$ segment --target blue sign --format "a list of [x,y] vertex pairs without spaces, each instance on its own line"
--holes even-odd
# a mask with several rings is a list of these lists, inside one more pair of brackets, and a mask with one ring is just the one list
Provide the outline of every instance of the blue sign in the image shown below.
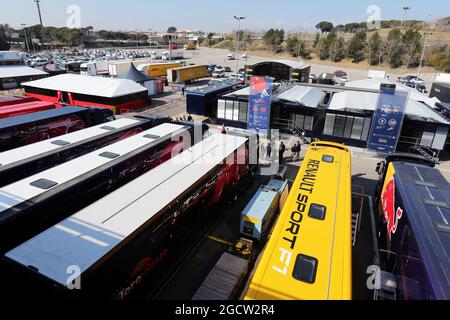
[[247,128],[250,130],[254,130],[263,134],[268,134],[270,127],[271,100],[272,92],[272,80],[268,77],[252,77],[250,81],[250,94],[249,98],[248,119],[248,124]]
[[382,89],[379,95],[378,104],[373,119],[371,132],[368,141],[368,150],[384,154],[391,154],[395,153],[398,141],[401,131],[406,107],[409,97],[408,91],[399,91],[387,89]]

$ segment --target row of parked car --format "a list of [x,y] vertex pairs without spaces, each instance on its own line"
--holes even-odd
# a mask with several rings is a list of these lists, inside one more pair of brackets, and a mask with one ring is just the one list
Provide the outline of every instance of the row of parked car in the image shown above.
[[214,79],[210,81],[209,85],[212,85],[219,82],[226,81],[230,79],[234,79],[239,81],[244,84],[246,75],[245,76],[245,71],[243,68],[239,69],[237,73],[232,73],[231,74],[232,70],[230,67],[226,66],[225,67],[214,65],[208,65],[208,75]]
[[423,93],[427,93],[426,84],[425,80],[422,79],[416,76],[410,75],[402,77],[398,77],[398,82],[412,88],[416,88],[419,92]]

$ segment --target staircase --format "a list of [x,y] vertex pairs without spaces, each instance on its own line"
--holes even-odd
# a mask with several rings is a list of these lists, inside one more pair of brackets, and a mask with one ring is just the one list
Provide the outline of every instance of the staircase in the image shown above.
[[439,159],[436,155],[436,152],[435,152],[430,148],[423,146],[416,146],[415,145],[414,150],[424,156],[425,158],[438,164],[440,163]]
[[289,130],[291,133],[293,135],[299,138],[303,144],[308,143],[308,142],[305,138],[305,131],[302,129],[296,126],[291,126],[290,125]]

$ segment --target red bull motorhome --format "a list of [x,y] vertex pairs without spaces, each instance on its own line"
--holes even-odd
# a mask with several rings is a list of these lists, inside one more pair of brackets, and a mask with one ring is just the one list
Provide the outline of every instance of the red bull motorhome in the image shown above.
[[380,175],[380,180],[375,196],[375,200],[378,207],[379,219],[378,229],[380,252],[379,259],[381,270],[390,273],[392,277],[391,291],[391,299],[404,300],[446,300],[450,299],[450,199],[450,185],[439,170],[434,167],[434,163],[420,157],[397,155],[393,155],[378,165],[377,171]]

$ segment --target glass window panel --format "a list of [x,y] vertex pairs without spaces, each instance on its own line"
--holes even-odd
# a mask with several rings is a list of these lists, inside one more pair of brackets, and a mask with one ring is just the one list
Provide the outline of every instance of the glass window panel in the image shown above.
[[431,147],[434,137],[434,132],[428,131],[424,131],[422,135],[422,138],[420,144],[421,146],[430,147]]
[[367,141],[371,125],[372,121],[372,118],[365,118],[364,122],[364,126],[363,131],[361,136],[361,140]]
[[226,101],[226,110],[225,119],[230,120],[234,119],[233,118],[233,110],[234,106],[233,101]]
[[218,113],[218,118],[223,119],[225,118],[225,100],[218,100],[218,110],[217,115]]
[[353,126],[353,130],[351,136],[352,139],[361,140],[361,136],[363,131],[364,123],[364,118],[356,117],[354,119]]
[[305,130],[312,131],[313,129],[313,116],[305,116],[304,126],[303,129]]
[[248,107],[248,103],[246,102],[240,102],[239,117],[239,121],[247,123]]
[[303,115],[299,115],[297,114],[295,118],[295,125],[296,127],[303,128],[304,124],[304,122],[305,116]]
[[235,101],[234,106],[233,119],[234,121],[238,121],[239,119],[239,101]]
[[332,114],[327,114],[324,128],[324,134],[327,135],[333,135],[333,131],[336,115]]
[[346,121],[344,133],[344,138],[349,138],[351,137],[353,122],[353,118],[354,117],[348,116]]
[[345,123],[346,117],[344,116],[337,116],[336,118],[334,130],[334,134],[333,135],[337,137],[343,137]]

